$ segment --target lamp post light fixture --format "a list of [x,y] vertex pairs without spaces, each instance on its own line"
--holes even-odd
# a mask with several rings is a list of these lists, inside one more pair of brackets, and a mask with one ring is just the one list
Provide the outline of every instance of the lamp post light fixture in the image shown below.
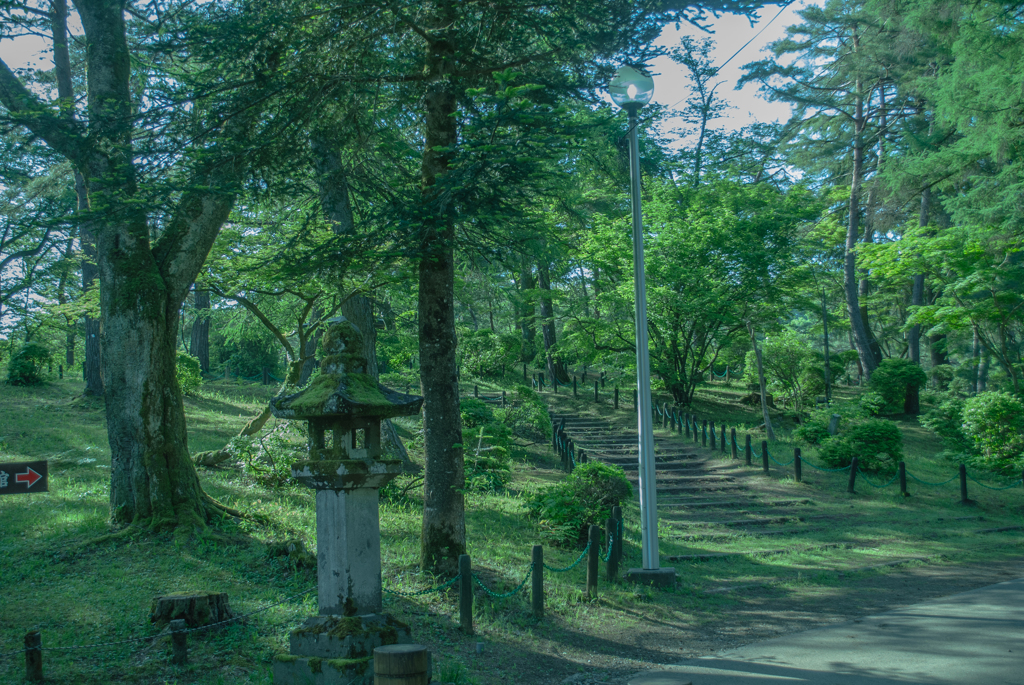
[[625,577],[629,580],[657,585],[666,585],[675,582],[675,571],[671,568],[660,568],[659,559],[656,470],[653,429],[648,332],[645,285],[638,140],[638,112],[653,97],[654,83],[652,78],[628,66],[622,66],[609,85],[609,94],[614,103],[627,111],[629,128],[629,154],[634,264],[635,319],[638,401],[639,469],[642,545],[642,568],[629,570]]

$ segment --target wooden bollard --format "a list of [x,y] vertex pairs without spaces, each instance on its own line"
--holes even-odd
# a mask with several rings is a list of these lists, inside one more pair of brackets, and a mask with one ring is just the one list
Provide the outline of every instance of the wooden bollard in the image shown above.
[[374,676],[374,685],[427,685],[431,678],[431,663],[430,654],[425,646],[416,644],[394,644],[376,647],[373,652]]
[[27,680],[31,682],[43,682],[41,637],[41,633],[37,629],[27,633],[24,638],[25,652],[26,676]]
[[763,440],[761,443],[762,451],[762,461],[763,471],[765,475],[770,475],[769,459],[768,448],[768,444],[766,440]]
[[596,404],[600,401],[599,392],[599,382],[595,380],[594,387],[594,400]]
[[543,389],[545,382],[545,377],[543,372],[539,373],[538,374],[538,385],[539,391]]
[[618,535],[617,529],[618,523],[614,517],[607,518],[606,527],[606,539],[609,543],[609,551],[607,557],[606,567],[607,579],[611,581],[617,580],[618,570],[618,560],[615,554]]
[[699,424],[695,415],[692,415],[693,440],[695,445],[699,443],[700,440],[699,435]]
[[736,439],[736,429],[732,428],[730,433],[731,447],[731,455],[732,459],[738,459],[738,445]]
[[701,443],[702,447],[707,447],[708,427],[708,420],[704,419],[702,423]]
[[464,554],[459,556],[459,570],[460,574],[459,587],[459,600],[460,626],[463,633],[469,635],[473,635],[473,618],[472,614],[473,608],[473,584],[471,560],[469,555]]
[[622,511],[621,506],[614,506],[612,509],[612,517],[616,523],[616,537],[613,546],[613,555],[619,565],[623,557],[624,541],[624,528]]
[[573,397],[574,399],[578,399],[577,377],[574,374],[573,379]]
[[907,490],[906,469],[904,461],[899,461],[898,466],[899,486],[901,495],[905,497],[909,496]]
[[613,395],[614,409],[618,411],[619,405],[619,389],[617,384],[614,389]]
[[745,464],[748,466],[752,466],[752,448],[751,437],[748,433],[745,438]]
[[972,504],[968,496],[967,479],[966,467],[965,464],[959,464],[959,476],[961,499],[960,503],[964,505]]
[[691,415],[688,412],[684,414],[685,436],[688,440],[691,437],[690,424]]
[[262,385],[270,385],[270,380],[269,369],[266,367],[262,367]]
[[579,457],[578,462],[582,464],[588,463],[588,458],[587,454],[584,449],[581,448],[579,451]]
[[586,591],[588,597],[592,599],[596,598],[597,593],[600,553],[600,527],[592,524],[589,528],[589,547],[587,563]]
[[848,493],[852,493],[855,494],[855,483],[858,466],[858,460],[857,456],[853,456],[851,463],[849,479],[848,480]]
[[533,568],[532,573],[531,604],[533,616],[539,618],[543,617],[544,611],[544,585],[543,581],[544,565],[543,549],[542,545],[534,545],[532,553]]
[[172,644],[172,662],[174,665],[181,666],[187,665],[188,661],[187,636],[187,623],[185,619],[174,619],[169,622],[169,627],[171,632]]
[[60,380],[62,380],[64,376],[64,369],[63,365],[59,365],[58,368],[58,376]]
[[479,398],[479,390],[478,385],[474,384],[474,398]]
[[501,405],[503,409],[507,406],[506,391],[502,389],[501,398]]
[[709,430],[711,441],[711,450],[714,451],[717,446],[717,435],[715,429],[715,423],[713,419],[709,423]]
[[802,468],[801,449],[798,447],[794,449],[794,478],[797,483],[802,482]]
[[720,452],[725,455],[726,449],[726,430],[724,424],[720,428]]

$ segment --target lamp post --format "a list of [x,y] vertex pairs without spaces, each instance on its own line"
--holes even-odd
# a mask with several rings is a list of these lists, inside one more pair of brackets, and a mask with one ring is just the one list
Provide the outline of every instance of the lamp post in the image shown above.
[[629,127],[629,153],[633,243],[637,376],[638,403],[639,468],[642,545],[642,569],[629,569],[626,578],[633,581],[661,585],[674,582],[676,572],[670,568],[661,569],[659,563],[658,524],[656,493],[656,470],[654,445],[645,283],[638,141],[638,111],[651,100],[654,88],[653,79],[628,66],[622,66],[609,86],[609,94],[614,103],[627,111]]

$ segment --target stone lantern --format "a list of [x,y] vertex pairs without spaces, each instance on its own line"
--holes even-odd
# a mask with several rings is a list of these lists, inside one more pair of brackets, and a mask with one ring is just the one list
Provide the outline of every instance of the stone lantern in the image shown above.
[[316,685],[371,684],[373,679],[372,656],[375,646],[411,641],[407,626],[382,613],[382,592],[379,517],[379,488],[401,473],[401,461],[383,458],[381,443],[381,421],[392,417],[418,414],[423,398],[390,391],[369,375],[360,330],[342,317],[331,321],[323,341],[324,356],[320,372],[303,391],[282,394],[271,401],[271,411],[277,418],[306,421],[308,426],[308,460],[294,463],[291,476],[316,492],[318,591],[319,613],[290,634],[290,654],[276,656],[273,681],[279,685],[312,683]]

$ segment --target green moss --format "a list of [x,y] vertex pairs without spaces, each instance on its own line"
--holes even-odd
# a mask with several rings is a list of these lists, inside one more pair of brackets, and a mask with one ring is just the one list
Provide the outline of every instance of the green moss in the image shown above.
[[322,659],[318,657],[310,657],[307,663],[312,673],[322,673]]
[[328,660],[326,664],[339,671],[343,671],[354,667],[363,666],[365,667],[372,659],[372,657],[361,657],[363,658],[341,659]]
[[363,405],[378,406],[391,406],[391,402],[387,400],[379,389],[377,381],[370,375],[362,373],[347,373],[345,380],[345,392],[353,401]]
[[357,617],[345,618],[341,618],[331,617],[330,620],[323,621],[315,625],[308,628],[300,628],[295,631],[296,634],[326,634],[334,638],[343,639],[350,636],[368,634],[361,618]]
[[325,374],[314,378],[306,388],[292,401],[288,407],[301,413],[314,412],[322,412],[324,403],[338,390],[341,380],[339,376],[332,374]]
[[277,654],[274,656],[274,660],[279,662],[286,663],[293,663],[299,659],[300,657],[290,654],[283,653],[281,654]]

